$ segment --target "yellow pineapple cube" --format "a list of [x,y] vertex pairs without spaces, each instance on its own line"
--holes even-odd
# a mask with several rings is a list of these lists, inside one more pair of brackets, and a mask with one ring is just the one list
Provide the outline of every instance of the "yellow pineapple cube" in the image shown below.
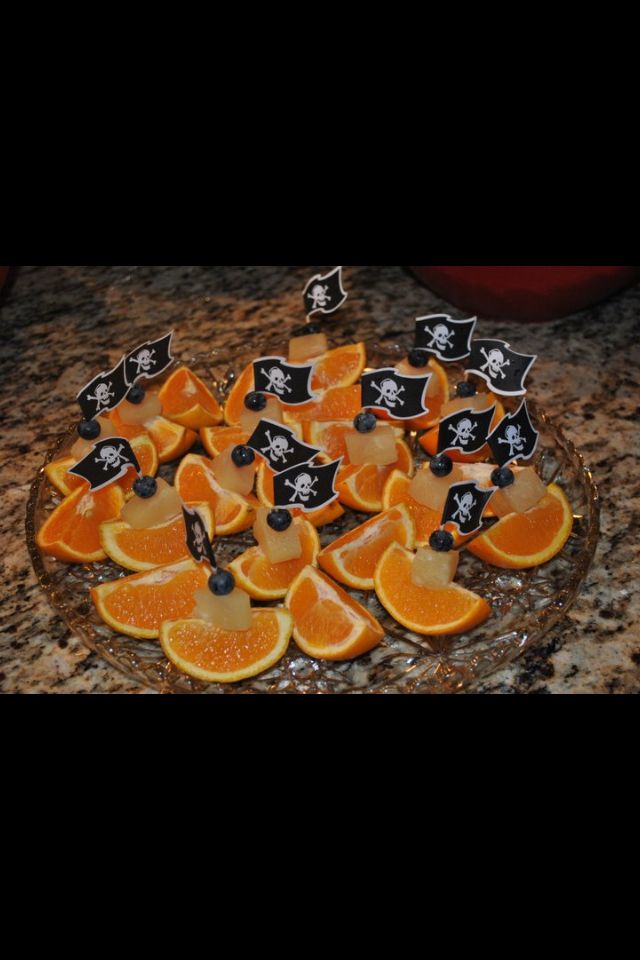
[[249,465],[239,467],[234,463],[232,458],[235,447],[230,446],[213,459],[211,469],[218,482],[223,489],[245,496],[252,492],[257,469],[257,458]]
[[279,423],[283,422],[282,406],[276,397],[267,397],[267,403],[265,409],[261,411],[253,411],[244,409],[240,419],[240,425],[243,431],[251,436],[261,420],[266,419]]
[[157,394],[147,393],[144,400],[139,404],[133,404],[126,400],[118,406],[118,413],[123,422],[129,425],[141,425],[150,420],[154,419],[162,414],[162,406]]
[[271,511],[264,507],[260,507],[257,512],[256,519],[253,530],[255,538],[270,563],[275,564],[301,558],[303,552],[300,534],[300,522],[295,519],[286,531],[274,531],[269,525],[266,519]]
[[161,478],[156,478],[157,490],[153,497],[145,499],[134,495],[123,507],[121,513],[121,519],[134,529],[141,530],[164,524],[182,513],[182,503],[175,489]]
[[410,496],[419,503],[437,512],[441,512],[444,508],[450,488],[453,484],[462,482],[463,478],[462,470],[458,464],[454,463],[452,471],[447,477],[435,477],[428,465],[418,471],[411,482],[409,490]]
[[345,432],[345,441],[347,451],[351,465],[372,465],[385,466],[395,463],[398,458],[395,431],[391,425],[378,423],[375,430],[370,433],[360,433],[355,429]]
[[490,503],[497,517],[502,518],[513,513],[523,513],[537,505],[547,492],[546,486],[538,476],[534,468],[528,467],[516,472],[514,483],[510,486],[498,490],[493,496]]
[[228,596],[216,596],[206,587],[195,592],[195,606],[192,615],[194,619],[199,619],[227,631],[248,631],[252,625],[251,603],[249,595],[245,591],[235,588]]
[[302,363],[320,357],[328,351],[329,347],[327,338],[325,334],[322,333],[318,334],[310,334],[294,338],[289,341],[289,362],[294,363]]
[[412,565],[411,577],[414,585],[431,589],[440,589],[445,588],[453,582],[457,571],[459,560],[459,555],[457,551],[440,552],[434,551],[429,545],[419,548]]

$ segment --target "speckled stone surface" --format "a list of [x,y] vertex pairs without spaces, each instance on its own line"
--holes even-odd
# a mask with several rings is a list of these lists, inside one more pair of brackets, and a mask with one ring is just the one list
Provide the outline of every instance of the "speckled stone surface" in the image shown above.
[[[181,354],[212,346],[231,346],[301,324],[300,292],[314,267],[24,267],[0,316],[0,490],[2,498],[0,576],[2,607],[0,630],[0,691],[7,693],[148,693],[84,648],[51,609],[34,576],[25,543],[24,520],[30,484],[59,431],[77,414],[72,397],[95,372],[110,367],[130,346],[175,326]],[[596,307],[552,324],[530,326],[483,319],[482,334],[510,340],[516,349],[541,356],[529,383],[530,390],[585,455],[599,485],[602,499],[602,535],[596,558],[579,599],[564,622],[518,661],[471,689],[474,693],[640,693],[640,471],[640,287]],[[368,336],[408,338],[414,316],[447,308],[400,267],[346,267],[345,274],[351,298],[340,319],[343,329],[356,328]]]

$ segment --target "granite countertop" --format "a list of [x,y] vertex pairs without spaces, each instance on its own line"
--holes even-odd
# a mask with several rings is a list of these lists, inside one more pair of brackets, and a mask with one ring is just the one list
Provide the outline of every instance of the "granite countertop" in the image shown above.
[[[182,355],[212,346],[233,346],[273,332],[279,334],[301,324],[300,291],[315,268],[307,267],[24,267],[0,315],[1,423],[0,446],[2,622],[0,626],[0,691],[44,693],[150,693],[89,652],[54,613],[36,581],[25,544],[24,519],[30,485],[55,437],[76,415],[74,393],[97,371],[111,367],[130,346],[175,326]],[[511,665],[471,688],[472,692],[533,693],[640,693],[640,594],[635,588],[640,576],[639,538],[640,286],[605,303],[567,319],[540,326],[483,320],[482,335],[510,340],[516,349],[541,356],[530,380],[531,391],[584,454],[598,482],[602,499],[602,534],[596,558],[580,596],[569,615],[540,644]],[[415,316],[448,308],[400,267],[346,267],[345,277],[352,296],[342,321],[368,335],[407,337]]]

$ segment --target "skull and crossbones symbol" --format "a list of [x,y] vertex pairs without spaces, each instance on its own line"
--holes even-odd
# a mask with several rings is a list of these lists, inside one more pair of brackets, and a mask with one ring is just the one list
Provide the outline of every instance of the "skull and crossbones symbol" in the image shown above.
[[471,512],[477,503],[471,492],[466,493],[460,498],[457,493],[453,495],[459,509],[453,514],[452,520],[455,521],[459,518],[459,522],[463,524],[469,521],[471,517]]
[[328,295],[329,286],[324,286],[321,284],[317,284],[310,290],[310,295],[313,301],[313,310],[325,308],[331,301],[333,299]]
[[292,448],[290,447],[288,437],[279,435],[272,438],[270,431],[266,431],[266,436],[269,442],[268,446],[261,449],[261,453],[268,455],[272,462],[277,462],[280,460],[286,464],[287,462],[287,454],[292,452]]
[[268,372],[261,368],[261,374],[267,377],[268,382],[264,392],[271,392],[275,391],[278,395],[283,396],[286,390],[290,394],[294,391],[288,386],[291,376],[286,374],[278,367],[273,366]]
[[155,350],[150,350],[145,348],[140,351],[136,357],[132,358],[132,362],[137,365],[136,375],[139,375],[141,371],[147,373],[152,367],[156,365],[156,361],[152,358],[155,356]]
[[478,423],[473,423],[469,418],[464,418],[455,426],[449,423],[449,430],[455,432],[454,443],[455,447],[459,445],[467,446],[470,440],[475,441],[476,437],[472,431],[478,428]]
[[193,538],[195,549],[201,557],[207,557],[206,542],[206,534],[203,526],[200,521],[196,521],[192,526]]
[[121,453],[125,448],[121,444],[116,450],[115,446],[110,445],[102,448],[98,457],[94,458],[96,463],[103,463],[103,470],[115,469],[119,468],[122,462],[127,463],[131,462]]
[[99,383],[95,388],[95,395],[88,394],[87,399],[97,402],[97,415],[101,412],[103,407],[108,408],[111,400],[115,398],[115,394],[112,390],[112,381],[108,384],[104,383]]
[[449,329],[445,324],[437,324],[432,331],[429,327],[425,327],[425,332],[429,334],[432,338],[428,349],[432,349],[436,346],[438,350],[443,351],[452,346],[452,341],[455,336],[454,332]]
[[503,353],[498,349],[491,349],[488,354],[483,347],[481,351],[485,358],[486,362],[480,369],[484,372],[488,370],[491,378],[496,379],[500,376],[503,380],[507,378],[503,368],[511,365],[511,360],[505,360]]
[[524,450],[525,439],[521,435],[521,427],[519,426],[509,425],[505,431],[505,438],[499,438],[499,444],[510,445],[510,457],[514,458],[514,451],[521,452]]
[[405,390],[404,386],[399,386],[393,379],[384,379],[379,387],[373,380],[370,385],[378,392],[377,405],[384,404],[393,410],[398,402],[403,407],[405,402],[399,397]]
[[312,479],[310,475],[306,473],[302,473],[296,477],[293,483],[287,479],[284,484],[295,491],[288,502],[295,503],[298,498],[304,503],[309,502],[311,496],[318,497],[318,492],[314,488],[318,482],[318,478]]

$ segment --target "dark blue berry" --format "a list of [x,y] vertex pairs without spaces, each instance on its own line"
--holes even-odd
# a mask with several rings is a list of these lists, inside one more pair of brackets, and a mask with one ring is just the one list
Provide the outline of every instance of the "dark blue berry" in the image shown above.
[[141,404],[144,400],[146,396],[146,391],[140,386],[134,385],[129,392],[127,396],[127,400],[131,403],[137,405]]
[[354,427],[359,433],[366,434],[373,432],[376,428],[377,424],[377,420],[374,414],[365,412],[364,412],[357,415],[354,421]]
[[262,393],[254,392],[250,392],[246,397],[244,402],[247,409],[254,412],[259,412],[265,409],[267,405],[266,397]]
[[307,325],[304,329],[305,334],[310,335],[320,334],[322,331],[322,325],[316,322]]
[[222,597],[230,595],[235,588],[236,584],[234,577],[229,571],[219,571],[210,577],[208,583],[209,590],[215,595]]
[[97,439],[100,435],[101,431],[101,425],[95,420],[83,420],[78,424],[77,431],[80,437],[84,440],[89,441]]
[[267,523],[271,529],[277,532],[284,532],[291,526],[293,519],[291,513],[283,509],[271,511],[267,517]]
[[476,385],[468,381],[461,381],[456,388],[457,397],[462,398],[470,398],[476,396],[477,390]]
[[499,488],[505,488],[513,484],[515,479],[514,473],[508,468],[498,468],[492,472],[491,478],[492,483]]
[[448,552],[452,550],[454,545],[454,539],[451,533],[443,530],[439,530],[432,533],[429,541],[431,549],[437,552]]
[[238,467],[245,467],[254,463],[255,459],[255,454],[254,450],[247,446],[239,445],[233,449],[231,456],[233,463]]
[[440,454],[432,459],[430,465],[430,469],[433,475],[439,478],[444,478],[450,475],[453,469],[453,463],[450,457],[445,454]]
[[429,361],[429,355],[424,349],[413,349],[409,354],[408,361],[411,366],[415,368],[423,368],[427,366]]
[[134,482],[133,489],[135,494],[142,499],[149,499],[156,494],[158,485],[156,480],[152,477],[148,476],[141,477]]

